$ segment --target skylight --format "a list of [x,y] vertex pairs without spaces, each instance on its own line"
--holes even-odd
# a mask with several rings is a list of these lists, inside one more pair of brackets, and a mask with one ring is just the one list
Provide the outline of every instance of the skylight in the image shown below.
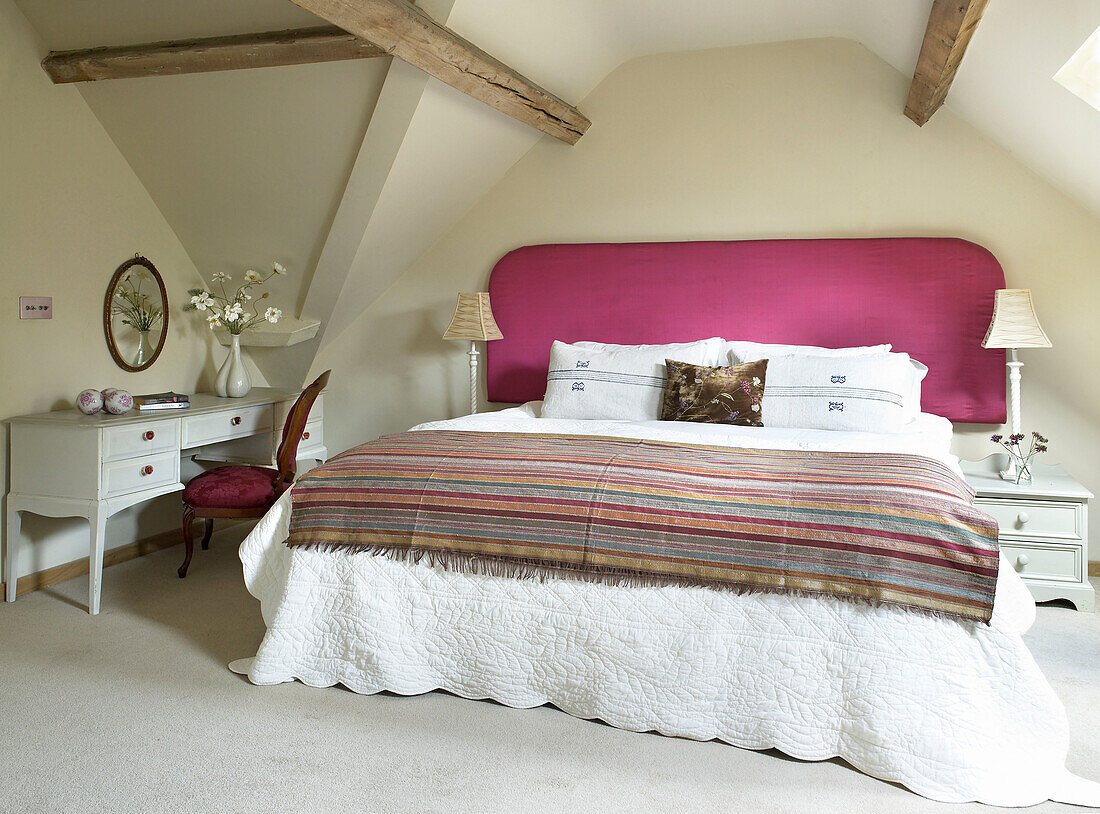
[[1054,76],[1054,80],[1095,108],[1100,111],[1100,28],[1098,28]]

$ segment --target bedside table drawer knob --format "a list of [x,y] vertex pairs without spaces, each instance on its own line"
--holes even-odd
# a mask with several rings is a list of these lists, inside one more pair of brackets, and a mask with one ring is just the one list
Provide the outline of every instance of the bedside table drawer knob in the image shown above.
[[154,468],[150,465],[146,465],[141,469],[141,474],[147,476],[153,474]]
[[1019,554],[1016,559],[1016,562],[1019,567],[1025,567],[1030,562],[1029,557],[1025,554]]
[[155,436],[155,432],[152,430],[148,430],[142,436],[144,440],[149,441],[153,440]]
[[305,431],[302,436],[303,440],[308,440],[310,437],[310,432],[306,431]]
[[1017,516],[1017,521],[1018,525],[1022,526],[1029,522],[1030,518],[1029,514],[1026,512],[1020,512]]
[[242,419],[240,416],[236,416],[231,419],[231,424],[234,426],[240,425],[242,421]]

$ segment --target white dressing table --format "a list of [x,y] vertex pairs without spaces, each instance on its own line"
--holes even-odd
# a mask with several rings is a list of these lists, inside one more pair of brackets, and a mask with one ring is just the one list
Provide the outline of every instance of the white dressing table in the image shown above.
[[[86,416],[73,409],[10,418],[10,490],[6,500],[5,571],[7,602],[15,601],[17,581],[16,565],[21,533],[21,513],[28,512],[51,517],[84,517],[90,525],[89,612],[99,613],[107,519],[123,509],[184,488],[180,469],[191,456],[230,461],[237,445],[268,463],[273,460],[287,414],[299,392],[255,387],[246,397],[234,399],[196,393],[187,409],[141,412],[136,409],[118,417],[104,413]],[[323,395],[313,406],[298,452],[298,459],[326,460],[328,454],[323,442]]]

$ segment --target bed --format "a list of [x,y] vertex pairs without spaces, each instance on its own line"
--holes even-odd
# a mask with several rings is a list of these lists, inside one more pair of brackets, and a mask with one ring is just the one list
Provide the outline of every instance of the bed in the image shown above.
[[[438,689],[524,708],[550,703],[575,716],[601,719],[617,727],[780,751],[810,761],[838,756],[865,772],[936,800],[1018,806],[1048,800],[1100,806],[1100,787],[1065,771],[1069,731],[1065,712],[1020,639],[1034,618],[1034,603],[1016,573],[1001,560],[989,624],[824,596],[725,591],[684,585],[636,585],[562,578],[524,578],[446,568],[384,556],[286,546],[294,490],[281,498],[240,547],[246,585],[259,600],[268,631],[255,658],[239,665],[257,685],[297,680],[312,686],[343,685],[357,692],[416,694]],[[1002,270],[987,251],[964,241],[929,239],[530,246],[504,257],[490,279],[494,311],[506,339],[489,346],[489,398],[524,406],[420,426],[414,432],[529,433],[699,444],[714,448],[858,452],[923,456],[957,472],[958,461],[949,452],[952,420],[994,422],[1004,420],[1003,359],[979,348],[995,290],[1004,286]],[[923,414],[901,433],[844,432],[653,421],[584,421],[543,418],[537,398],[545,387],[549,343],[554,339],[660,343],[713,334],[836,346],[888,341],[929,363]]]

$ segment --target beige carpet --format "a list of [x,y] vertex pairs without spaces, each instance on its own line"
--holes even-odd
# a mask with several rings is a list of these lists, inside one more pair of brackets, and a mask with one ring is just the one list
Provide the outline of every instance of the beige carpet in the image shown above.
[[[236,551],[237,529],[215,539],[213,551],[197,551],[187,580],[176,579],[179,547],[107,569],[101,616],[85,614],[86,580],[75,580],[0,607],[0,812],[254,812],[735,811],[846,812],[990,811],[982,806],[943,806],[857,772],[838,761],[805,763],[768,753],[623,731],[570,717],[554,709],[514,710],[489,702],[471,702],[438,692],[416,697],[358,696],[339,688],[313,689],[297,684],[257,688],[225,669],[229,660],[253,654],[264,632],[257,604],[244,590]],[[1069,710],[1073,740],[1070,769],[1100,780],[1100,616],[1045,605],[1028,640],[1038,661]],[[1079,810],[1047,803],[1035,812]]]

